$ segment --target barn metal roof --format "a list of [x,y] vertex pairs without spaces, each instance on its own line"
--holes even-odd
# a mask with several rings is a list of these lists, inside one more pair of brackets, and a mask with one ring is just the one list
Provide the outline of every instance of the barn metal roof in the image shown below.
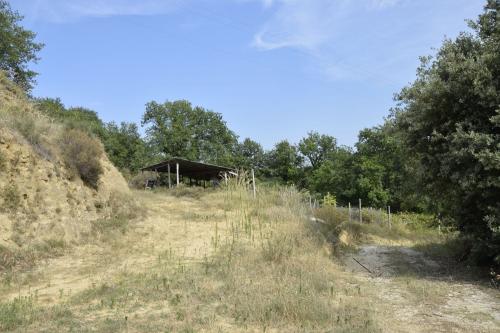
[[210,180],[214,178],[218,178],[222,173],[226,172],[230,173],[236,171],[232,168],[226,167],[206,163],[191,161],[186,159],[180,158],[171,158],[173,159],[166,160],[160,163],[145,167],[140,170],[145,171],[168,172],[168,165],[170,165],[170,170],[171,174],[176,174],[176,164],[179,164],[179,174],[185,177],[200,180]]

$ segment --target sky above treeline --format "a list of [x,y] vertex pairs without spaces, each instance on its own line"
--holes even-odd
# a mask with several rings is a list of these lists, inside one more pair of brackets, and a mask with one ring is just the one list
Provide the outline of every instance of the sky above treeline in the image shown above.
[[186,99],[197,105],[221,113],[228,124],[241,138],[249,137],[269,148],[284,138],[295,144],[311,130],[335,136],[340,144],[354,145],[359,130],[381,124],[394,104],[393,95],[414,79],[420,56],[432,54],[441,44],[445,37],[454,38],[461,31],[467,30],[465,19],[475,19],[486,2],[481,0],[190,0],[10,0],[11,6],[25,16],[23,24],[38,34],[37,39],[45,44],[40,62],[33,68],[40,73],[33,95],[43,97],[60,97],[66,106],[84,106],[96,111],[104,121],[140,122],[146,102]]

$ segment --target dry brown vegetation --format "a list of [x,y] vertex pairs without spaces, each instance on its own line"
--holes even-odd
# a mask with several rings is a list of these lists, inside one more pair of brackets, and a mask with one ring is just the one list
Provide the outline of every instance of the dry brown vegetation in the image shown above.
[[[129,226],[125,235],[120,232],[121,224],[110,223],[98,232],[105,236],[109,230],[116,232],[95,242],[76,247],[71,254],[51,260],[34,271],[26,271],[2,282],[1,295],[6,300],[0,304],[0,326],[3,330],[18,332],[45,332],[62,331],[85,332],[331,332],[444,332],[495,331],[498,326],[498,291],[469,282],[431,277],[435,270],[434,261],[408,246],[428,239],[433,242],[442,238],[434,231],[414,233],[396,219],[390,231],[385,225],[369,225],[345,224],[336,235],[337,241],[352,240],[343,253],[335,255],[325,224],[310,223],[311,210],[304,204],[303,195],[292,188],[261,188],[257,200],[240,184],[232,184],[227,188],[217,190],[181,189],[174,191],[136,191],[135,195],[147,210],[145,215]],[[374,273],[369,273],[351,260],[354,256]]]
[[96,139],[91,137],[86,133],[80,130],[73,129],[62,132],[59,145],[62,153],[62,156],[67,166],[79,176],[83,182],[94,189],[98,188],[99,177],[102,175],[103,171],[101,164],[101,160],[104,153],[101,143]]

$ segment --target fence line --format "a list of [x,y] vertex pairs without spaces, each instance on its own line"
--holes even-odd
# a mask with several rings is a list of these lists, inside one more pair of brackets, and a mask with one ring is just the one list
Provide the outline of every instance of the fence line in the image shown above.
[[[361,198],[358,202],[358,207],[353,206],[349,201],[346,205],[341,205],[331,206],[339,210],[345,210],[347,214],[349,222],[356,221],[363,223],[370,223],[387,224],[390,228],[392,227],[391,210],[390,206],[387,206],[387,209],[368,207],[364,207],[363,208]],[[309,197],[309,203],[311,210],[317,209],[326,206],[318,204],[320,203],[311,197]]]

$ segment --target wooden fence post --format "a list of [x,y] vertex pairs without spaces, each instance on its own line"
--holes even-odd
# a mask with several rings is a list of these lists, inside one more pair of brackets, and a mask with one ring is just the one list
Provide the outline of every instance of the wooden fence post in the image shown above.
[[351,221],[351,204],[349,201],[348,206],[348,220],[350,224]]
[[180,182],[179,177],[179,163],[176,163],[176,183],[178,187]]
[[391,218],[391,210],[389,205],[388,207],[388,213],[389,229],[393,228],[392,227]]
[[171,171],[170,164],[167,165],[168,173],[168,182],[169,190],[172,186],[171,185]]
[[254,169],[251,170],[252,174],[252,178],[253,192],[253,196],[255,200],[256,197],[256,191],[255,176]]

